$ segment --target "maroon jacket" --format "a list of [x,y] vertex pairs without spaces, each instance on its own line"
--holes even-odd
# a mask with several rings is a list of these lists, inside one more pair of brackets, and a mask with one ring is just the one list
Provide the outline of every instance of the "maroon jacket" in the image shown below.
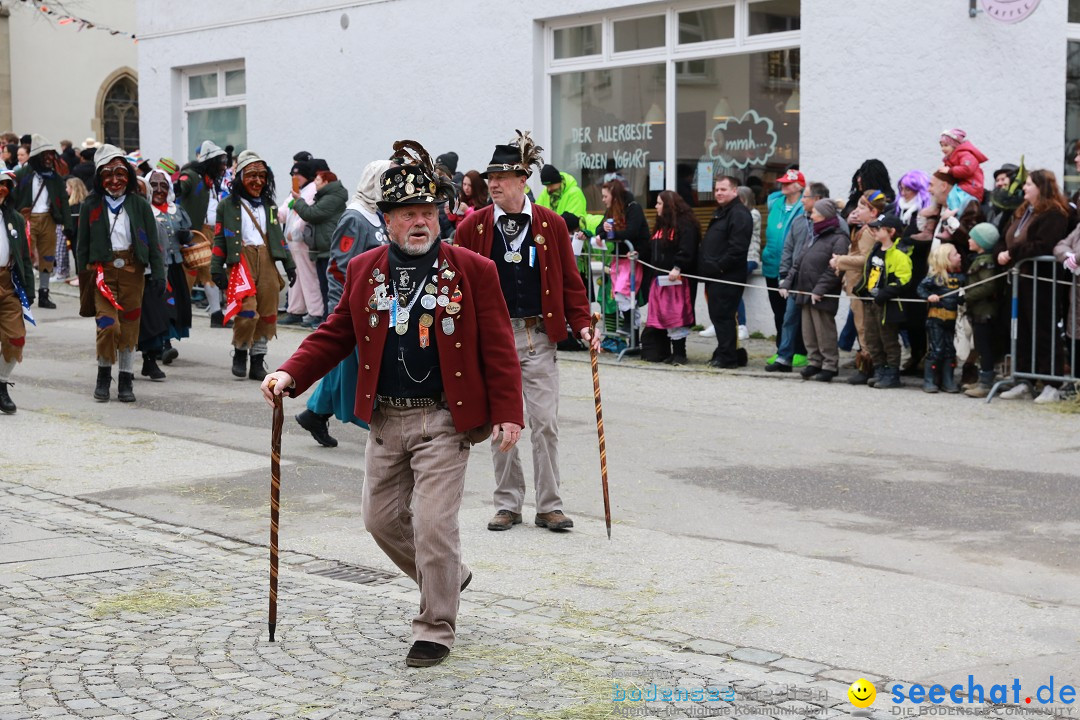
[[[488,424],[513,423],[524,427],[520,365],[507,309],[500,293],[494,299],[489,289],[500,285],[493,261],[442,243],[439,252],[439,265],[446,261],[454,277],[450,278],[440,269],[438,286],[449,288],[449,295],[461,289],[460,312],[451,316],[443,306],[436,306],[432,332],[436,333],[440,367],[445,395],[458,432],[465,432]],[[363,253],[349,261],[342,299],[335,310],[280,368],[296,380],[290,395],[299,395],[330,371],[357,346],[360,355],[354,414],[370,423],[389,322],[389,311],[369,310],[369,300],[374,294],[374,268],[388,276],[388,245]],[[454,318],[454,333],[447,336],[442,329],[443,317]]]
[[[578,271],[565,221],[551,210],[532,203],[532,220],[530,230],[534,238],[543,237],[545,242],[536,241],[541,271],[541,304],[547,335],[554,344],[567,338],[566,323],[572,327],[576,337],[582,329],[590,328],[590,310],[584,286]],[[454,239],[456,245],[469,249],[486,258],[490,258],[492,243],[496,232],[493,220],[494,206],[490,205],[468,215],[459,223]],[[492,288],[499,289],[498,277]]]

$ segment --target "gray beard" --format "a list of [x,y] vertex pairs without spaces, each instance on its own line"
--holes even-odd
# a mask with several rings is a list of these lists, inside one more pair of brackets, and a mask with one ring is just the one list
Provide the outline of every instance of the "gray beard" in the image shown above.
[[400,242],[394,237],[394,242],[401,251],[407,255],[412,256],[424,256],[433,246],[438,237],[431,237],[422,247],[409,247],[406,242]]

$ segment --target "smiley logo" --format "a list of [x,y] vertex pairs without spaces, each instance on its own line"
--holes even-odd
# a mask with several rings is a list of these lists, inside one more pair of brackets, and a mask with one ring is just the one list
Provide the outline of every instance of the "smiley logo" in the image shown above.
[[855,706],[859,708],[866,708],[873,704],[876,697],[876,689],[871,683],[862,678],[860,678],[849,687],[847,694],[850,702]]

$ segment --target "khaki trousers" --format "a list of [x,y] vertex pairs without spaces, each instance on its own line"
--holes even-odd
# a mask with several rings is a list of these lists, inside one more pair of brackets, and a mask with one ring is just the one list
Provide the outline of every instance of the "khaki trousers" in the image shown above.
[[458,515],[464,490],[464,478],[471,445],[463,433],[456,431],[450,411],[441,403],[437,407],[401,409],[381,406],[373,412],[365,452],[365,479],[362,497],[363,517],[366,528],[378,545],[401,571],[417,582],[420,589],[420,611],[412,621],[412,641],[429,641],[452,647],[454,643],[461,585],[470,572],[461,559]]
[[35,252],[35,267],[38,271],[51,273],[54,267],[57,241],[56,232],[56,224],[50,213],[31,214],[29,223],[31,236],[31,244]]
[[269,250],[264,244],[256,246],[243,246],[242,253],[249,266],[256,289],[256,294],[244,298],[239,313],[235,316],[233,343],[234,347],[245,350],[250,349],[254,341],[267,340],[276,337],[278,298],[282,286],[281,279]]
[[[559,493],[560,481],[558,458],[558,422],[559,375],[556,360],[556,347],[547,336],[542,322],[531,328],[515,328],[515,339],[521,370],[526,419],[532,451],[536,512],[545,513],[563,509]],[[526,487],[518,444],[505,453],[497,450],[498,437],[492,447],[496,484],[494,503],[496,510],[508,510],[515,513],[522,513]]]
[[865,348],[870,354],[875,367],[883,367],[900,368],[902,349],[899,337],[899,326],[895,324],[883,323],[884,308],[871,301],[863,302],[867,344]]
[[22,358],[26,332],[21,301],[15,291],[10,268],[0,268],[0,354],[5,362],[21,362]]
[[[119,311],[94,287],[94,296],[97,330],[96,347],[99,364],[111,365],[116,363],[118,352],[136,349],[140,329],[141,307],[145,281],[144,271],[145,266],[135,260],[133,251],[114,251],[114,257],[125,260],[124,268],[116,268],[112,263],[102,263],[105,284],[110,288],[116,301],[124,309]],[[96,279],[96,268],[91,277],[91,283]]]
[[854,317],[854,322],[859,343],[860,349],[869,352],[867,345],[865,308],[864,306],[868,304],[873,304],[872,301],[864,301],[853,293],[849,291],[850,303],[850,307]]
[[807,351],[808,365],[837,373],[839,361],[838,336],[835,315],[821,310],[808,303],[801,306],[801,321],[802,335]]

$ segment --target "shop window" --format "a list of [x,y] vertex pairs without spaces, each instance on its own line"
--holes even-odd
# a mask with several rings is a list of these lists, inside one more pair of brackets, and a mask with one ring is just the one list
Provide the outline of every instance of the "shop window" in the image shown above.
[[601,53],[601,24],[597,23],[589,25],[557,29],[553,32],[554,56],[555,60],[597,55]]
[[552,161],[555,166],[577,178],[587,198],[589,212],[603,213],[600,188],[606,177],[620,177],[643,206],[650,207],[659,191],[664,189],[664,156],[667,125],[664,113],[666,88],[664,63],[562,74],[552,76]]
[[665,16],[655,16],[614,22],[614,52],[623,52],[662,47],[666,44],[665,31]]
[[205,140],[211,140],[220,146],[233,145],[236,154],[246,147],[246,69],[233,63],[227,66],[194,70],[185,73],[184,113],[186,124],[186,148],[190,154]]
[[735,22],[735,6],[727,6],[682,12],[678,13],[678,44],[688,44],[721,40],[728,40],[734,38]]
[[1068,23],[1080,23],[1080,0],[1069,0],[1068,5]]
[[[1066,193],[1070,195],[1080,188],[1080,176],[1074,163],[1074,158],[1077,152],[1080,138],[1080,41],[1069,41],[1067,55],[1066,98],[1066,124],[1064,170],[1063,176]],[[1070,1],[1070,12],[1072,12],[1074,2]]]
[[776,78],[776,52],[789,52],[797,55],[797,51],[775,51],[711,58],[701,61],[704,65],[700,72],[677,72],[676,99],[677,112],[676,125],[676,191],[693,206],[713,204],[713,177],[719,173],[733,175],[753,187],[766,188],[792,164],[798,161],[799,126],[798,101],[798,75]]
[[801,26],[800,17],[800,0],[764,0],[757,2],[752,2],[748,5],[749,15],[749,35],[758,35],[799,30]]

